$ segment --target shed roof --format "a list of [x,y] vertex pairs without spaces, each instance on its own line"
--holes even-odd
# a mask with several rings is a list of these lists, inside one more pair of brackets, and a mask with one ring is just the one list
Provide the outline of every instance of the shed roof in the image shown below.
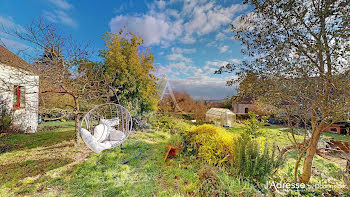
[[0,63],[2,63],[7,65],[18,69],[22,69],[26,71],[32,72],[30,68],[31,66],[31,65],[13,53],[4,47],[0,45]]
[[254,98],[250,97],[243,97],[237,96],[233,96],[233,103],[240,104],[253,104]]
[[234,114],[231,110],[224,108],[213,108],[209,109],[206,113],[206,114],[219,115],[223,114],[224,113],[229,113]]

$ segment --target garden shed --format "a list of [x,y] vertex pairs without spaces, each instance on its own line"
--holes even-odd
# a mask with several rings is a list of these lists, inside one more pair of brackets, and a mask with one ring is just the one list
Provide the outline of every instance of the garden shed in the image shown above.
[[229,110],[230,109],[222,108],[210,108],[206,113],[206,121],[208,122],[212,122],[215,124],[217,124],[223,126],[233,126],[233,125],[236,121],[236,114]]

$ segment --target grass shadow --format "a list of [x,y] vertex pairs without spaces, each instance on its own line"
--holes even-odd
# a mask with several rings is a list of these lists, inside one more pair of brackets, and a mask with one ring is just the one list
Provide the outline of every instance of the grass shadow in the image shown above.
[[32,160],[20,161],[17,163],[11,163],[4,165],[0,165],[1,172],[0,181],[0,186],[4,184],[7,186],[12,186],[14,185],[19,186],[19,180],[21,180],[27,177],[33,177],[38,175],[42,175],[51,170],[61,167],[70,163],[74,161],[73,160],[65,158],[66,159],[60,159],[54,158],[56,159],[44,159]]
[[74,129],[72,128],[60,128],[53,130],[49,130],[45,132],[41,132],[30,134],[17,134],[6,136],[0,138],[0,154],[26,149],[29,149],[41,147],[46,147],[54,145],[60,143],[64,141],[68,141],[74,139]]

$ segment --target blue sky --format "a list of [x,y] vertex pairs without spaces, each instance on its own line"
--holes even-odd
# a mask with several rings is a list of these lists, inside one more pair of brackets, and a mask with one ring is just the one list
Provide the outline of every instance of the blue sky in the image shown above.
[[[229,63],[237,63],[244,58],[240,52],[241,46],[239,42],[232,39],[232,33],[228,29],[230,24],[234,22],[237,17],[248,12],[248,7],[239,1],[227,0],[210,1],[206,0],[179,0],[161,1],[146,0],[142,1],[130,0],[107,0],[101,1],[88,0],[0,0],[0,24],[7,28],[22,28],[38,17],[43,17],[50,22],[54,23],[66,34],[71,34],[76,39],[83,41],[91,41],[95,49],[104,49],[102,34],[108,31],[117,32],[126,25],[128,30],[143,37],[145,47],[150,48],[155,57],[155,65],[158,69],[157,74],[166,76],[173,89],[187,92],[196,99],[221,99],[234,94],[234,88],[225,86],[226,80],[233,78],[232,74],[214,75],[213,72],[221,66]],[[12,52],[27,46],[23,42],[0,32],[1,43],[8,47]]]

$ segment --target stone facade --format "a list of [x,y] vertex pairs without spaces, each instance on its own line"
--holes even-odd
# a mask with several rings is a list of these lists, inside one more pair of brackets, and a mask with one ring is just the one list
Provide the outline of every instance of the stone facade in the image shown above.
[[39,88],[39,77],[34,74],[19,67],[13,66],[14,61],[10,61],[7,63],[4,61],[0,61],[0,98],[1,106],[0,110],[5,111],[13,115],[13,123],[16,128],[24,131],[28,133],[33,133],[37,131],[38,121]]
[[245,113],[249,113],[249,112],[254,110],[257,107],[253,104],[249,104],[239,103],[233,103],[232,106],[233,112],[237,114]]

